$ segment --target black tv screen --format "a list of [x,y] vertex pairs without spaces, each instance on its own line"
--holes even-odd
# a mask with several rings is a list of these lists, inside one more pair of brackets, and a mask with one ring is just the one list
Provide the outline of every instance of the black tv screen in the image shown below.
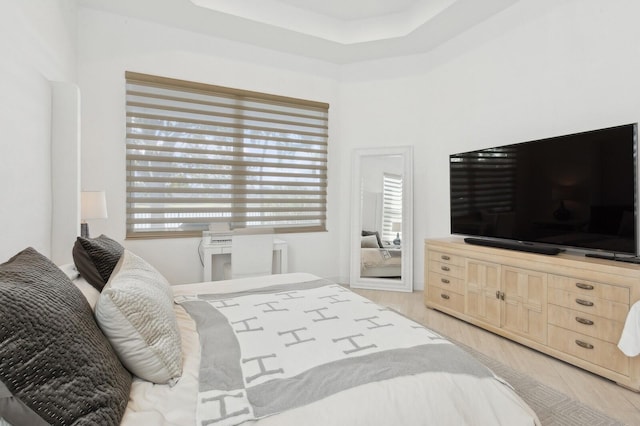
[[637,255],[636,224],[636,181],[637,123],[621,126],[450,155],[451,233],[500,240],[506,240],[550,246]]

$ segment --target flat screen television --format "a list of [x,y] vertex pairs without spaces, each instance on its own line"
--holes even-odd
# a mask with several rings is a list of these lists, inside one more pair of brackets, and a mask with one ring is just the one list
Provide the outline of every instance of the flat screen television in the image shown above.
[[604,251],[602,257],[615,257],[619,254],[637,256],[637,150],[637,123],[455,154],[450,156],[450,205],[452,234],[471,236],[468,242],[533,251],[551,249],[551,254],[567,249],[579,249],[596,256]]

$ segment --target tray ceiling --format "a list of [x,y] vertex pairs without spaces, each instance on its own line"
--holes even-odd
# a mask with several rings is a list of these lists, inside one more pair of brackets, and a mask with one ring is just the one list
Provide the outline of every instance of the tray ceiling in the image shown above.
[[340,64],[422,53],[428,51],[503,10],[519,0],[261,0],[76,0],[80,6],[147,20],[288,53]]

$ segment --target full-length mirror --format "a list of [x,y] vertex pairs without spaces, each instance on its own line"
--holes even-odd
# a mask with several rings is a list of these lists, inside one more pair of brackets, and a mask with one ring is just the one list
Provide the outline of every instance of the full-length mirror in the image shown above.
[[354,151],[352,173],[351,244],[350,287],[403,291],[413,291],[413,268],[412,213],[413,209],[412,186],[412,147],[397,147],[393,148],[360,149]]

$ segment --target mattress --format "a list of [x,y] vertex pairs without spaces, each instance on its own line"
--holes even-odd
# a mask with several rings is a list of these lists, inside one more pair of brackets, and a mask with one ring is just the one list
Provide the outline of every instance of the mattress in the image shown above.
[[[399,375],[385,379],[361,383],[297,406],[248,422],[264,426],[275,425],[419,425],[423,424],[524,425],[540,424],[534,412],[522,401],[508,384],[492,374],[481,377],[437,371],[426,371]],[[200,359],[211,359],[211,354],[202,354],[197,324],[182,304],[176,304],[174,308],[179,322],[184,362],[182,376],[175,386],[156,385],[134,377],[130,398],[122,423],[126,425],[152,424],[157,425],[195,425],[198,407]],[[224,295],[232,294],[265,292],[274,286],[310,283],[320,279],[315,275],[299,273],[173,286],[175,300],[190,300],[201,297],[224,299]],[[395,316],[397,321],[411,321],[395,312],[385,312],[388,317]],[[356,353],[350,359],[353,366],[361,360]],[[410,328],[427,331],[416,323],[411,322]],[[349,298],[361,298],[354,293],[349,292]],[[337,322],[333,327],[339,330],[344,326]],[[381,310],[390,311],[382,307],[375,307]]]

